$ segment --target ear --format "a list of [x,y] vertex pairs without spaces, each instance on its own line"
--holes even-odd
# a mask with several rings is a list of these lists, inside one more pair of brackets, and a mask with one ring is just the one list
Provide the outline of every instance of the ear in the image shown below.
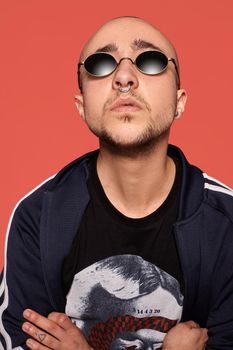
[[185,90],[184,89],[181,89],[177,90],[177,106],[176,110],[175,119],[178,119],[181,115],[184,112],[187,99],[187,94]]
[[77,108],[79,113],[83,120],[85,120],[84,108],[83,95],[75,95],[75,104]]

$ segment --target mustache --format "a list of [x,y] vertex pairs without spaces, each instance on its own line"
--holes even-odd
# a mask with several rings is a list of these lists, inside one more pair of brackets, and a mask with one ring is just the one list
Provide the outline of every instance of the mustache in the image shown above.
[[[141,103],[149,112],[151,112],[151,108],[148,102],[139,94],[132,90],[128,91],[130,92],[127,92],[128,97],[132,97],[137,101]],[[117,91],[114,95],[105,102],[103,107],[103,111],[106,112],[109,108],[115,101],[119,99],[119,97],[123,94],[121,93],[123,92]]]

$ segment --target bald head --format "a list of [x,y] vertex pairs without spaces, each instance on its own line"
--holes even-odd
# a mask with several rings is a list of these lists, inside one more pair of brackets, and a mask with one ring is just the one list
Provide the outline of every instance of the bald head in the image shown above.
[[138,17],[128,16],[122,16],[110,20],[105,23],[92,35],[84,46],[80,55],[80,61],[83,61],[89,54],[94,53],[90,51],[95,45],[95,41],[96,41],[103,36],[107,36],[107,32],[111,38],[110,40],[113,42],[119,32],[129,32],[133,29],[135,29],[134,34],[136,38],[143,37],[144,32],[145,28],[150,29],[151,34],[154,32],[158,41],[162,43],[161,47],[168,56],[175,58],[178,64],[178,59],[176,51],[173,45],[163,33],[157,28],[145,20]]
[[[95,52],[105,51],[111,53],[111,52],[124,49],[124,41],[128,39],[128,43],[133,47],[140,49],[146,49],[148,48],[162,50],[167,56],[175,59],[177,67],[177,84],[179,88],[179,62],[175,48],[165,35],[157,28],[143,19],[136,17],[125,16],[112,19],[104,24],[92,35],[84,46],[81,52],[79,61],[84,61],[87,57]],[[80,81],[80,74],[79,77],[79,86],[81,86]]]

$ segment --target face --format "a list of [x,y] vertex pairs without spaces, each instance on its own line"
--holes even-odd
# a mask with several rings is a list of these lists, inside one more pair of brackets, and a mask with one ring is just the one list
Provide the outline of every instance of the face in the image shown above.
[[[93,77],[88,74],[82,65],[81,70],[82,87],[83,91],[79,99],[78,107],[81,114],[90,129],[99,137],[101,141],[112,146],[117,149],[142,149],[153,144],[163,136],[167,137],[177,109],[181,114],[185,104],[185,94],[184,90],[177,91],[176,74],[174,65],[171,61],[164,72],[155,76],[146,75],[136,69],[130,60],[124,59],[119,65],[115,71],[108,76],[100,78]],[[98,50],[106,51],[112,54],[118,62],[123,57],[128,57],[134,61],[139,54],[145,51],[152,50],[157,47],[169,57],[174,57],[175,53],[171,45],[161,33],[143,20],[131,18],[120,18],[111,21],[102,26],[90,40],[83,51],[83,60]],[[131,86],[130,92],[125,93],[119,92],[119,87],[124,87]]]

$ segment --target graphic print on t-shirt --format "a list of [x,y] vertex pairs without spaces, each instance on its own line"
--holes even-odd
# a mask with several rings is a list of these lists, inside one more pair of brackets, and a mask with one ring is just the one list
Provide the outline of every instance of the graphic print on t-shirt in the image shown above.
[[67,296],[66,313],[72,320],[82,331],[90,344],[94,349],[103,350],[138,349],[136,350],[149,349],[157,349],[161,347],[165,336],[169,329],[173,327],[181,318],[183,303],[183,297],[180,291],[180,286],[176,279],[157,267],[151,263],[138,256],[132,255],[118,255],[104,259],[89,266],[75,275],[69,292]]

